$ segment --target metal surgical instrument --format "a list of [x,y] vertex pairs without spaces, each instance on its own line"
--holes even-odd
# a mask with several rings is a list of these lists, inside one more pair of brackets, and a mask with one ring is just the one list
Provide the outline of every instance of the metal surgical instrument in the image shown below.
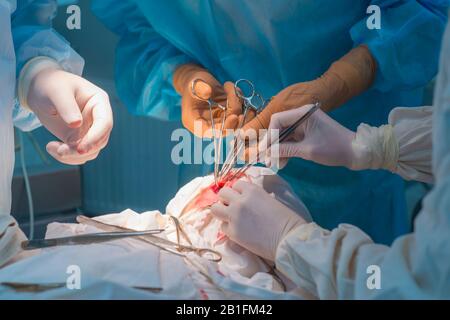
[[[184,245],[177,243],[171,241],[151,234],[148,235],[140,236],[135,239],[148,243],[157,247],[165,251],[184,257],[186,256],[185,253],[193,252],[199,256],[204,258],[213,262],[220,262],[222,258],[221,253],[212,249],[206,248],[201,248],[195,247],[191,245]],[[108,231],[121,232],[129,232],[133,230],[108,224],[100,222],[88,217],[80,215],[76,217],[77,222],[87,225],[93,226],[99,229]],[[174,217],[170,217],[176,219],[175,227],[176,227],[178,231],[179,221]]]
[[123,238],[134,237],[158,234],[164,231],[164,229],[153,229],[155,230],[139,231],[113,232],[106,232],[86,234],[79,235],[66,237],[46,239],[39,239],[23,241],[21,245],[24,250],[32,250],[42,248],[58,246],[77,245],[84,245],[89,244],[106,242]]
[[265,100],[262,95],[256,92],[254,85],[250,80],[244,79],[240,79],[235,82],[234,87],[236,96],[242,100],[243,106],[243,115],[242,119],[239,124],[238,129],[234,137],[233,142],[233,151],[229,153],[225,161],[219,176],[221,178],[226,176],[231,171],[235,164],[239,154],[242,150],[246,143],[242,142],[238,148],[238,136],[241,129],[245,125],[249,110],[252,110],[255,114],[257,120],[259,121],[258,114],[263,110],[270,100]]
[[[214,147],[214,179],[216,186],[218,185],[219,171],[219,167],[221,159],[222,140],[223,134],[226,118],[226,113],[228,106],[228,100],[226,107],[216,102],[209,97],[207,98],[203,97],[197,93],[195,87],[198,82],[205,82],[201,79],[194,79],[191,84],[191,92],[193,96],[197,99],[208,103],[210,113],[210,117],[212,132],[212,136]],[[213,113],[213,107],[217,107],[222,110],[222,118],[219,137],[216,137],[214,116]]]
[[[290,126],[282,130],[278,138],[273,141],[267,143],[269,148],[272,145],[277,143],[284,142],[299,126],[303,123],[316,111],[320,108],[321,104],[319,102],[315,102],[308,112],[307,112]],[[235,177],[237,177],[242,174],[250,167],[254,165],[259,161],[258,157],[254,160],[237,169],[229,179],[230,181]]]

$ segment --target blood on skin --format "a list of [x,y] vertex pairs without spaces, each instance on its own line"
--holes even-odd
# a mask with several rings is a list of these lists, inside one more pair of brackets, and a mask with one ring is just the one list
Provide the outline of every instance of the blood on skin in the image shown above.
[[221,231],[219,230],[216,237],[216,241],[215,244],[217,244],[223,241],[228,239],[227,235]]
[[218,192],[224,187],[232,187],[235,182],[241,178],[246,176],[244,173],[235,177],[231,180],[227,180],[225,176],[223,180],[219,181],[217,185],[214,183],[200,191],[198,195],[193,198],[185,207],[182,212],[181,215],[185,213],[189,212],[193,210],[202,210],[210,206],[219,200]]

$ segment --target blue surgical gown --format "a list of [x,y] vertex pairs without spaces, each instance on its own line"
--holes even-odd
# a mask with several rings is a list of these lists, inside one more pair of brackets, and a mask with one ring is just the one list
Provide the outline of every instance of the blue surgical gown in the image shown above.
[[[22,68],[28,60],[38,56],[46,56],[56,60],[63,69],[78,75],[81,75],[84,65],[84,60],[71,47],[69,42],[67,41],[52,28],[52,21],[56,16],[58,5],[57,0],[8,0],[14,4],[14,10],[11,16],[11,28],[15,53],[16,63],[16,73],[17,79]],[[24,131],[30,131],[40,126],[40,122],[34,114],[21,107],[16,99],[14,106],[13,113],[14,125]]]
[[[423,88],[436,74],[441,40],[446,21],[447,0],[398,1],[394,0],[362,1],[347,0],[325,1],[294,0],[286,1],[264,0],[257,1],[233,0],[198,1],[194,0],[128,0],[122,1],[94,0],[92,8],[97,16],[120,37],[116,53],[116,84],[119,95],[132,113],[168,120],[178,120],[181,114],[180,97],[172,88],[172,75],[178,66],[187,62],[200,63],[222,82],[242,78],[251,79],[264,97],[270,97],[291,84],[315,79],[326,71],[330,65],[356,46],[366,44],[378,63],[377,76],[371,88],[331,113],[334,118],[347,127],[354,130],[362,122],[377,126],[386,121],[389,111],[395,106],[416,106],[422,103]],[[386,171],[365,171],[353,172],[344,168],[326,167],[299,159],[292,159],[281,173],[309,208],[315,221],[327,229],[335,228],[339,223],[349,223],[360,227],[377,242],[389,244],[394,238],[409,231],[402,179]],[[368,5],[377,5],[381,11],[381,29],[367,28]]]
[[[14,164],[14,126],[24,131],[32,130],[40,125],[39,121],[35,115],[19,105],[16,95],[16,85],[17,77],[27,61],[38,56],[46,56],[55,59],[63,69],[74,73],[81,74],[84,63],[83,59],[75,52],[65,40],[52,29],[52,19],[56,16],[57,6],[56,0],[0,0],[0,219],[8,219],[11,208],[11,186]],[[0,222],[0,226],[9,225],[4,223]],[[5,231],[0,229],[0,233]]]

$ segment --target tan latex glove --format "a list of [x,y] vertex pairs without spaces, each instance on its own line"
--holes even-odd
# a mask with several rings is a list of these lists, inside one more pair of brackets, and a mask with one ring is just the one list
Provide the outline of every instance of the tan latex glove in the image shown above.
[[327,112],[343,104],[347,101],[370,87],[375,77],[376,67],[376,62],[366,46],[360,46],[353,49],[347,54],[339,60],[333,63],[326,73],[316,80],[295,84],[286,88],[276,95],[262,112],[258,115],[258,119],[253,119],[244,126],[244,131],[251,129],[258,131],[261,129],[267,129],[272,115],[281,112],[317,102],[321,102],[321,109]]
[[[233,82],[226,82],[223,86],[206,70],[197,65],[191,64],[186,64],[179,67],[175,72],[173,78],[173,84],[175,89],[182,97],[182,123],[187,129],[196,135],[202,137],[211,137],[211,127],[210,112],[208,103],[193,96],[191,90],[192,82],[196,79],[201,79],[202,81],[196,82],[195,92],[203,98],[206,99],[210,98],[223,106],[227,105],[228,98],[228,107],[226,113],[226,121],[223,129],[236,129],[241,118],[242,110],[242,103],[235,93]],[[213,115],[216,130],[220,130],[223,112],[218,108],[213,108]],[[200,121],[202,130],[199,132],[194,132],[194,125],[196,121]]]

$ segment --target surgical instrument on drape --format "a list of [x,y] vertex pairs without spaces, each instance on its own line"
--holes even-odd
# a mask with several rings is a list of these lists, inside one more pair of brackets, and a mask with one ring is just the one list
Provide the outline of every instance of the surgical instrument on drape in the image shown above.
[[138,231],[116,232],[106,232],[86,234],[65,237],[46,239],[39,239],[23,241],[21,245],[24,250],[32,250],[36,249],[56,246],[79,245],[98,243],[106,242],[123,238],[134,237],[158,234],[164,231],[164,229],[153,229],[155,230]]
[[[150,244],[170,253],[184,257],[186,252],[187,253],[191,252],[210,261],[215,262],[221,261],[222,257],[221,253],[212,249],[197,247],[190,245],[185,245],[173,242],[163,238],[151,234],[137,237],[136,239]],[[92,226],[109,232],[133,232],[133,230],[101,222],[85,216],[79,215],[76,219],[79,223]],[[173,220],[178,233],[180,224],[176,218],[171,216],[172,222]],[[184,231],[180,230],[183,236]]]

